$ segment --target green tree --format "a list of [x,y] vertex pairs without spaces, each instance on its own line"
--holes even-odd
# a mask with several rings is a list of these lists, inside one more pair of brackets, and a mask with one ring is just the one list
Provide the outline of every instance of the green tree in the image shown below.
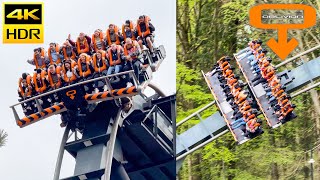
[[3,130],[0,129],[0,147],[4,146],[6,143],[8,134]]
[[[262,179],[270,179],[274,180],[283,179],[310,179],[310,171],[308,162],[309,156],[308,150],[320,144],[320,130],[319,95],[320,87],[310,93],[305,93],[293,99],[293,103],[297,106],[295,111],[299,117],[276,129],[270,129],[264,124],[265,133],[257,138],[239,146],[235,143],[230,133],[210,143],[205,147],[196,151],[187,157],[179,173],[179,180],[218,179],[235,179],[239,180]],[[248,11],[253,4],[270,3],[264,0],[178,0],[177,7],[177,102],[177,121],[181,120],[206,104],[213,100],[213,99],[200,71],[208,72],[219,58],[226,55],[230,56],[247,45],[248,40],[259,38],[264,42],[273,37],[277,37],[277,32],[273,30],[262,30],[251,27],[248,22],[249,18]],[[295,55],[305,50],[320,44],[320,25],[318,20],[317,26],[309,29],[289,31],[289,38],[295,37],[300,45],[291,55]],[[315,179],[320,179],[320,148],[314,149],[315,157]],[[192,119],[178,128],[176,132],[181,133],[196,124],[198,120]],[[319,50],[302,57],[305,61],[313,59],[319,56]],[[316,7],[320,7],[320,0],[307,0],[302,2]],[[297,0],[274,0],[273,3],[302,3]],[[281,62],[272,51],[268,49],[273,60],[273,65]],[[210,115],[216,111],[217,107],[213,107],[204,114]],[[298,65],[290,62],[285,68],[292,69]],[[319,8],[317,8],[317,14],[320,14]],[[280,67],[279,71],[285,69]]]

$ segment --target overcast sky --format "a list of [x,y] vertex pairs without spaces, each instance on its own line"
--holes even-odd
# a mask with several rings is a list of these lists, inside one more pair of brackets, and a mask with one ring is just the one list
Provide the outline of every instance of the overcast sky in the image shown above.
[[[137,1],[127,0],[108,1],[96,0],[85,1],[85,0],[72,1],[62,0],[45,1],[44,7],[45,39],[45,44],[36,45],[2,44],[2,39],[0,45],[0,49],[2,68],[0,72],[2,79],[0,93],[1,101],[1,113],[0,128],[8,132],[9,136],[8,141],[5,147],[0,148],[0,180],[43,180],[52,179],[59,147],[61,139],[64,129],[60,128],[60,119],[58,115],[44,120],[21,129],[15,123],[13,115],[9,106],[17,102],[17,94],[18,78],[24,72],[32,72],[33,67],[25,62],[32,57],[33,49],[37,47],[42,46],[47,49],[50,42],[56,42],[60,44],[66,39],[69,32],[75,39],[80,32],[84,32],[91,36],[95,29],[101,28],[105,31],[110,22],[120,26],[126,19],[136,20],[140,14],[149,15],[156,29],[156,36],[155,41],[157,45],[163,44],[167,52],[167,57],[158,70],[154,75],[152,82],[157,85],[168,95],[175,93],[175,60],[176,41],[175,34],[176,30],[175,13],[175,9],[176,5],[174,0],[141,0]],[[60,178],[73,175],[74,165],[74,160],[66,151],[62,168],[63,168]],[[2,25],[3,16],[2,11],[0,11],[1,16],[0,21]]]

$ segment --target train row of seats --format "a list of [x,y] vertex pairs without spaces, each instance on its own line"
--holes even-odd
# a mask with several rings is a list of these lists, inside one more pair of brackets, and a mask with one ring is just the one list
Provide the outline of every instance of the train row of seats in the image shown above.
[[266,55],[268,52],[266,49],[261,47],[262,41],[258,40],[254,40],[249,43],[248,49],[247,47],[245,51],[238,53],[238,57],[241,59],[247,58],[248,59],[247,63],[250,64],[252,72],[255,77],[252,81],[254,86],[255,86],[261,83],[266,93],[266,97],[270,106],[268,109],[273,109],[273,113],[278,117],[278,121],[284,123],[290,120],[296,116],[292,113],[295,107],[295,105],[290,102],[291,97],[285,91],[285,86],[280,83],[280,77],[278,77],[276,73],[276,69],[271,63],[272,59]]
[[[100,29],[95,31],[91,38],[83,33],[80,34],[76,41],[71,40],[70,35],[67,40],[61,47],[56,43],[50,43],[47,53],[43,47],[34,49],[33,59],[27,61],[35,67],[33,75],[24,72],[19,79],[19,86],[18,93],[21,101],[26,100],[34,96],[68,85],[98,77],[126,71],[133,70],[135,75],[140,83],[148,78],[144,74],[143,70],[151,63],[145,59],[148,57],[146,53],[150,53],[154,61],[153,62],[157,60],[153,46],[154,27],[150,22],[150,18],[144,15],[139,17],[136,27],[132,21],[127,20],[122,27],[122,35],[119,31],[118,27],[114,24],[110,24],[105,36]],[[117,76],[109,79],[112,84],[120,84],[121,88],[129,87],[133,85],[133,78],[128,74]],[[95,93],[108,90],[105,81],[96,81],[85,85],[86,93]],[[40,103],[44,108],[60,101],[58,94],[52,94],[41,98]],[[22,104],[25,115],[29,115],[38,111],[37,110],[35,101],[31,101]]]
[[137,41],[141,50],[147,48],[153,56],[155,55],[154,44],[154,35],[155,27],[150,23],[151,19],[147,16],[143,15],[138,18],[136,26],[132,21],[128,20],[122,25],[122,31],[120,32],[119,28],[114,24],[110,24],[108,28],[105,33],[100,29],[95,30],[91,37],[82,32],[79,35],[76,40],[72,40],[70,34],[61,47],[58,43],[50,43],[50,47],[48,49],[48,55],[46,55],[44,48],[37,48],[40,50],[34,54],[33,59],[28,60],[28,64],[29,63],[36,66],[36,69],[42,68],[46,68],[50,64],[55,64],[59,65],[64,59],[70,59],[76,60],[81,53],[85,53],[91,55],[99,50],[107,51],[112,44],[120,45],[124,47],[127,38],[129,38],[133,41]]
[[250,94],[248,91],[244,90],[244,84],[239,81],[239,76],[234,74],[234,69],[230,63],[231,58],[227,57],[222,57],[217,63],[214,68],[214,71],[210,72],[213,74],[218,72],[218,78],[221,84],[220,85],[223,89],[224,94],[228,102],[233,110],[232,122],[230,122],[230,128],[235,129],[239,128],[243,131],[243,135],[246,137],[252,138],[262,133],[261,123],[262,123],[261,119],[257,119],[258,110],[256,109]]

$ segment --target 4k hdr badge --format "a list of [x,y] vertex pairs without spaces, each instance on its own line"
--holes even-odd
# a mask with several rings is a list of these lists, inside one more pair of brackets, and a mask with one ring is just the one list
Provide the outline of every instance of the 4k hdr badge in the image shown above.
[[[298,41],[293,37],[288,43],[287,38],[287,31],[290,29],[303,29],[311,27],[316,24],[316,10],[312,7],[307,5],[299,4],[261,4],[251,8],[249,13],[250,21],[250,25],[251,25],[257,28],[264,29],[274,29],[278,30],[278,42],[272,37],[267,43],[268,46],[283,60],[288,56],[293,49],[298,45]],[[276,10],[303,10],[304,14],[303,18],[305,22],[297,24],[266,24],[262,23],[262,11],[265,10],[271,10],[269,9]],[[293,16],[283,16],[284,18],[288,18]]]
[[43,30],[44,32],[43,13],[43,3],[36,3],[32,2],[28,3],[21,3],[3,2],[3,43],[44,43],[44,37]]

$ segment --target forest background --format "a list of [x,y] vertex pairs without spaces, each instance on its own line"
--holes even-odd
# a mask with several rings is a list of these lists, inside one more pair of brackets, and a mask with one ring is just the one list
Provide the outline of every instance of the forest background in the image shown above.
[[[313,6],[317,11],[317,24],[312,28],[301,30],[289,30],[288,39],[295,37],[299,42],[299,46],[290,54],[288,58],[320,44],[320,0],[280,0],[276,1],[256,0],[178,0],[177,7],[177,122],[214,100],[202,76],[200,71],[208,72],[219,58],[226,55],[232,55],[246,46],[249,40],[260,38],[264,43],[272,37],[277,38],[277,31],[256,29],[249,25],[249,8],[255,5],[266,3],[300,3]],[[237,145],[230,133],[212,142],[203,148],[198,150],[186,158],[178,176],[179,180],[198,180],[202,179],[215,180],[224,179],[247,180],[269,179],[273,180],[286,179],[294,180],[299,179],[310,179],[310,149],[314,149],[313,153],[315,161],[314,166],[314,179],[320,179],[320,110],[319,95],[320,87],[293,98],[298,118],[276,129],[271,129],[264,123],[265,134],[241,145]],[[277,70],[292,69],[297,66],[303,61],[308,61],[320,56],[320,48]],[[199,120],[191,120],[181,126],[177,130],[178,134],[193,126]],[[269,51],[269,56],[273,58],[273,64],[277,64],[282,61],[264,44]],[[217,108],[213,107],[204,112],[203,116],[210,116]]]

